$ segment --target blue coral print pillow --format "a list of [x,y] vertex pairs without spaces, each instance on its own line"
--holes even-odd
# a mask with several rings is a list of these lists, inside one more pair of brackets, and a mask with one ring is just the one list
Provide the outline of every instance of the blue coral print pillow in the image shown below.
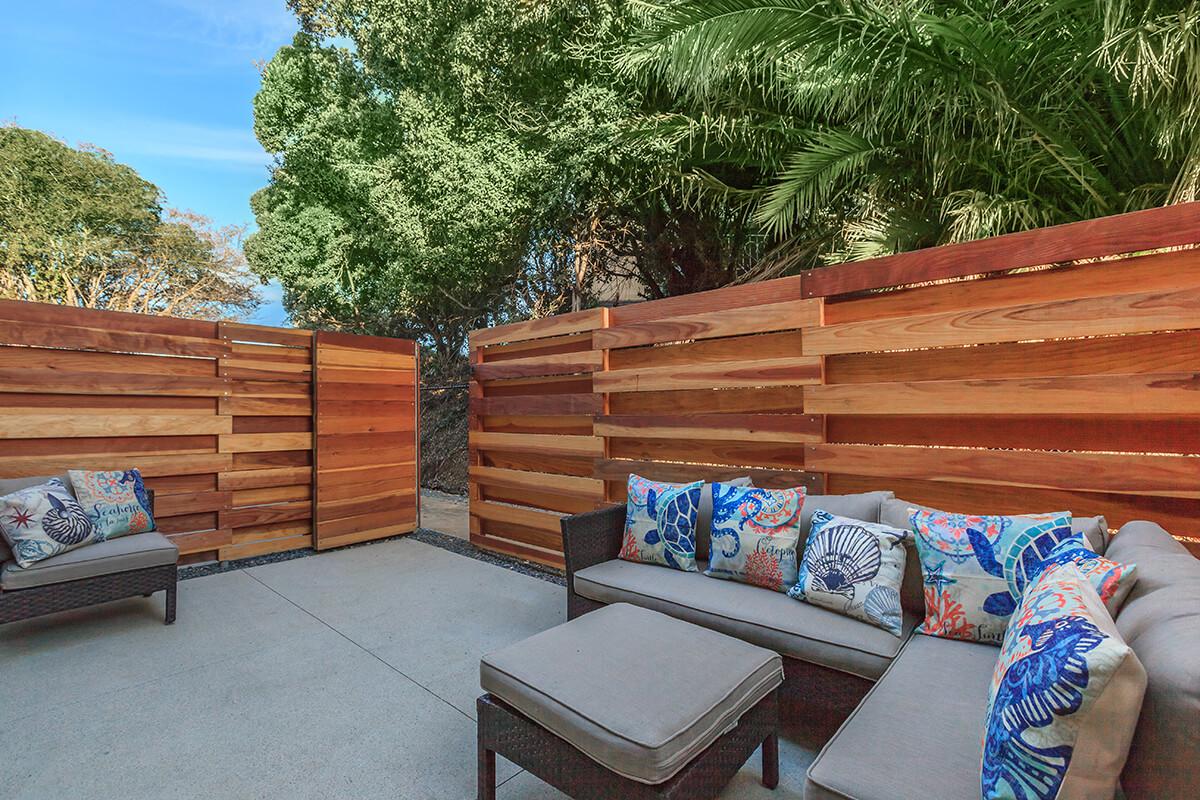
[[0,498],[0,529],[8,543],[19,567],[28,567],[40,561],[101,539],[92,521],[60,480],[54,477],[43,484],[26,488]]
[[136,469],[109,471],[92,471],[70,470],[68,474],[78,500],[94,523],[101,538],[109,539],[128,534],[146,532],[154,529],[154,522],[149,501],[140,472]]
[[801,530],[801,512],[805,495],[804,487],[777,490],[714,483],[710,563],[705,573],[709,577],[734,580],[784,592],[796,584],[798,572],[797,547]]
[[1026,591],[1008,626],[990,687],[981,763],[981,787],[983,800],[1049,800],[1068,797],[1113,797],[1139,715],[1146,684],[1146,673],[1134,653],[1121,638],[1095,590],[1073,563],[1051,565]]
[[872,523],[834,515],[818,508],[814,513],[796,584],[788,592],[789,596],[880,627],[899,637],[902,632],[901,585],[905,570],[907,531],[876,523]]
[[629,478],[625,531],[619,557],[624,560],[662,565],[685,571],[696,572],[696,521],[703,481],[686,484],[677,484],[656,482],[631,474]]
[[908,517],[914,533],[923,576],[926,616],[918,631],[928,635],[996,644],[1001,643],[1010,617],[1026,585],[1041,574],[1041,564],[1064,541],[1083,542],[1083,534],[1072,531],[1070,512],[1017,516],[996,516],[957,514],[933,510],[912,509]]
[[1061,543],[1041,565],[1040,570],[1046,569],[1053,565],[1070,563],[1075,565],[1080,572],[1092,585],[1110,613],[1114,618],[1137,580],[1137,568],[1135,564],[1124,564],[1112,561],[1093,552],[1085,540],[1081,542],[1068,540]]

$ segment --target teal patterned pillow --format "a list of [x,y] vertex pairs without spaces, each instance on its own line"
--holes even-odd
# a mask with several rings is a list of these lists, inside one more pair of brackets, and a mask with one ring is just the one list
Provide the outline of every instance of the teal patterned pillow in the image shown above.
[[625,529],[619,557],[624,560],[668,566],[678,570],[696,572],[696,532],[697,516],[703,482],[699,481],[685,485],[656,482],[631,474],[629,478]]
[[801,531],[801,512],[806,491],[803,487],[775,490],[753,487],[742,487],[718,483],[713,483],[713,514],[710,562],[705,574],[710,577],[734,580],[785,592],[796,583],[798,571],[797,547]]
[[814,512],[797,582],[788,592],[789,596],[880,627],[899,637],[902,632],[901,585],[905,570],[907,532],[896,528],[834,515],[819,509]]
[[19,566],[23,568],[51,557],[102,539],[98,534],[94,524],[60,479],[54,477],[43,484],[26,488],[0,498],[0,529],[8,543]]
[[929,635],[1000,645],[1009,619],[1026,586],[1038,577],[1042,563],[1064,541],[1082,542],[1083,534],[1072,531],[1070,512],[1017,516],[995,516],[958,514],[932,510],[913,509],[909,517],[921,563],[926,607],[925,619],[917,631]]
[[154,522],[144,484],[139,469],[109,471],[92,471],[70,470],[68,474],[78,500],[96,526],[101,539],[109,539],[128,534],[154,530]]
[[983,800],[1054,800],[1058,798],[1113,797],[1139,717],[1147,679],[1145,671],[1130,647],[1123,641],[1097,593],[1073,563],[1052,564],[1026,589],[1008,626],[990,686],[981,760],[981,787]]

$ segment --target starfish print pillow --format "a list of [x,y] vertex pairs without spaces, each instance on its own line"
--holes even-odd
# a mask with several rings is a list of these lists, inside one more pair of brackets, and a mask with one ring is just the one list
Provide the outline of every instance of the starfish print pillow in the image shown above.
[[44,484],[26,488],[0,498],[0,531],[8,543],[18,566],[24,568],[51,557],[102,539],[91,519],[58,478],[52,478]]
[[1000,645],[1008,622],[1026,586],[1040,575],[1042,563],[1065,541],[1083,543],[1083,534],[1072,530],[1070,512],[1013,516],[958,514],[929,509],[911,509],[909,519],[914,536],[923,579],[926,611],[925,618],[917,630],[923,634]]

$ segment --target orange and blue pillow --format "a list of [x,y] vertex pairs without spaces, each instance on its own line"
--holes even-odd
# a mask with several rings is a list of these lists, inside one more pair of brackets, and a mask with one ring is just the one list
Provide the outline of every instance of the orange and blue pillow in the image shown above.
[[801,532],[801,511],[806,491],[803,487],[775,490],[718,483],[713,483],[713,512],[709,566],[705,573],[709,577],[739,581],[783,592],[795,585],[798,575],[797,547]]
[[990,686],[981,760],[981,795],[984,800],[1053,800],[1060,797],[1113,796],[1138,717],[1146,683],[1146,674],[1129,646],[1122,640],[1093,587],[1072,562],[1050,565],[1027,589],[1009,623]]
[[68,474],[78,501],[95,525],[101,540],[153,530],[155,525],[149,501],[140,472],[137,468],[128,470],[96,471],[70,470]]
[[900,593],[906,562],[906,540],[912,536],[909,532],[888,526],[834,515],[819,508],[812,515],[810,532],[804,550],[797,582],[788,592],[789,596],[871,624],[901,636],[903,616]]
[[1070,563],[1075,565],[1081,574],[1090,582],[1107,609],[1114,618],[1137,580],[1137,564],[1124,564],[1107,559],[1091,550],[1086,541],[1067,540],[1057,546],[1038,569],[1044,570],[1054,565]]
[[696,525],[703,480],[687,484],[675,484],[652,481],[632,473],[628,478],[626,520],[622,546],[618,555],[623,560],[661,565],[684,571],[696,572]]
[[1041,574],[1041,565],[1064,542],[1084,543],[1082,534],[1072,531],[1070,512],[1016,516],[997,516],[958,514],[928,509],[912,509],[909,518],[915,538],[923,576],[926,616],[918,631],[927,635],[1000,644],[1011,616],[1026,586]]

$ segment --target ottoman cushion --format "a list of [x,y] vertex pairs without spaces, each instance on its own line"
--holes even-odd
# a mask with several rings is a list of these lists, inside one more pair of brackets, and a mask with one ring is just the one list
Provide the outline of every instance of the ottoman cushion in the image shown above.
[[615,773],[649,785],[665,782],[736,724],[743,714],[783,683],[782,657],[772,651],[639,607],[618,602],[485,656],[481,662],[481,687]]

